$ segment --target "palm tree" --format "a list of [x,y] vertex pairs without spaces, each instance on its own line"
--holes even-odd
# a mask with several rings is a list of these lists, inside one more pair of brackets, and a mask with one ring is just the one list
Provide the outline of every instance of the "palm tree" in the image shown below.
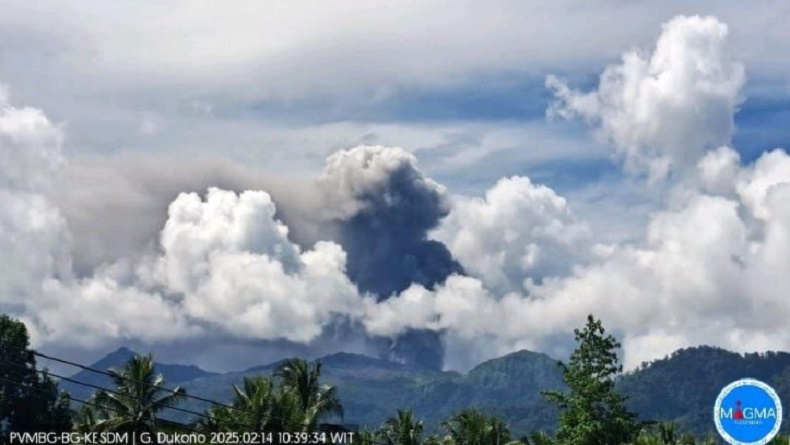
[[649,433],[651,432],[642,432],[633,440],[633,445],[666,445],[662,441],[662,439],[660,435]]
[[657,426],[659,434],[662,444],[667,445],[673,445],[677,442],[676,431],[676,427],[674,423],[670,422],[659,422]]
[[305,359],[291,359],[286,362],[274,373],[281,381],[281,386],[284,392],[282,401],[283,405],[281,409],[290,410],[293,406],[288,405],[295,400],[284,394],[291,394],[295,399],[296,407],[302,415],[298,426],[304,431],[314,430],[317,422],[332,415],[343,416],[343,408],[338,396],[336,386],[322,385],[320,381],[321,373],[321,363],[317,362],[311,366]]
[[502,445],[510,443],[510,431],[506,423],[502,420],[496,417],[489,417],[486,430],[485,443],[492,445]]
[[388,445],[420,445],[422,442],[422,435],[424,428],[423,421],[415,421],[412,410],[398,410],[396,417],[389,418],[384,424],[380,434],[384,441]]
[[183,388],[177,387],[171,391],[166,390],[164,377],[160,374],[154,374],[154,364],[152,355],[142,357],[137,355],[128,361],[122,369],[110,369],[109,373],[116,387],[113,391],[100,390],[94,396],[94,403],[104,410],[108,418],[103,422],[108,431],[125,432],[156,432],[158,425],[158,416],[162,411],[179,403],[185,399],[186,392]]
[[245,377],[242,386],[233,385],[234,400],[231,406],[216,406],[208,410],[203,418],[197,423],[197,427],[203,432],[245,432],[249,431],[264,432],[291,431],[296,426],[304,425],[304,414],[295,392],[277,387],[272,379],[268,377],[257,376],[255,377]]
[[475,409],[469,408],[455,414],[448,420],[442,424],[446,431],[456,445],[504,445],[510,442],[510,433],[506,424],[498,418],[492,417],[487,417]]
[[225,433],[231,431],[229,425],[232,423],[228,414],[229,409],[223,406],[215,406],[208,409],[203,417],[200,418],[195,424],[195,429],[203,433]]
[[77,432],[83,433],[103,431],[107,425],[107,420],[110,416],[103,410],[98,410],[91,406],[87,405],[83,405],[80,409],[75,412],[74,429]]
[[269,425],[269,431],[288,431],[301,430],[306,432],[314,430],[318,419],[315,415],[318,410],[309,408],[307,412],[304,411],[302,402],[297,392],[281,385],[275,393],[272,402],[272,407]]
[[228,432],[240,432],[233,427],[241,421],[240,416],[238,411],[224,406],[215,406],[208,410],[202,418],[196,424],[196,428],[200,431],[205,433]]
[[204,432],[244,432],[249,431],[264,432],[287,431],[295,425],[303,425],[303,418],[300,406],[294,393],[277,387],[272,379],[267,377],[257,376],[255,377],[245,377],[241,387],[234,385],[234,400],[231,406],[217,406],[212,408],[207,412],[205,417],[198,422],[198,427]]
[[275,389],[274,383],[271,379],[264,377],[259,377],[249,378],[245,377],[243,381],[243,389],[236,385],[232,386],[235,392],[235,401],[233,405],[237,414],[235,428],[245,428],[252,431],[264,431],[270,421]]
[[434,436],[427,437],[423,443],[425,445],[455,445],[452,438],[448,435],[442,436],[438,436],[434,435]]
[[530,433],[528,437],[523,438],[522,440],[525,445],[552,445],[552,438],[548,434],[543,431],[535,431]]
[[376,439],[377,433],[369,430],[365,429],[358,434],[355,442],[360,445],[376,445]]

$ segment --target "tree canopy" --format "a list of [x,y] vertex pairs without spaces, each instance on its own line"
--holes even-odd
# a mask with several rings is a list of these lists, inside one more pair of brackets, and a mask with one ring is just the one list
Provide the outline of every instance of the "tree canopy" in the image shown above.
[[626,398],[615,390],[614,377],[623,371],[616,352],[622,346],[613,336],[607,334],[600,321],[589,314],[585,328],[574,330],[577,346],[567,364],[559,362],[569,392],[551,391],[544,392],[545,396],[559,407],[560,411],[559,427],[556,434],[557,441],[564,445],[608,445],[628,443],[638,434],[640,427],[635,421],[636,416],[625,408]]
[[132,357],[123,368],[108,370],[116,387],[111,390],[100,390],[93,396],[93,403],[99,407],[97,417],[90,408],[84,410],[82,418],[95,420],[95,428],[99,430],[123,432],[155,432],[160,421],[159,415],[168,408],[176,405],[184,400],[186,393],[183,388],[177,387],[171,390],[166,389],[164,376],[155,372],[152,355]]
[[34,353],[29,347],[29,336],[24,323],[0,313],[0,442],[6,443],[11,432],[56,432],[69,431],[71,427],[71,416],[68,397],[58,393],[57,385],[48,375],[46,369],[38,371]]

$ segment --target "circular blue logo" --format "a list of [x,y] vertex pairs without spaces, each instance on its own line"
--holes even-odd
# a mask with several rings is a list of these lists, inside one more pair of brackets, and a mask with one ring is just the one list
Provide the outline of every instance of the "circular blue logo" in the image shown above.
[[716,401],[714,409],[714,419],[718,432],[724,440],[733,445],[765,445],[775,437],[780,430],[782,418],[782,408],[780,400],[773,388],[762,382],[754,379],[746,378],[734,382],[726,386],[720,393]]

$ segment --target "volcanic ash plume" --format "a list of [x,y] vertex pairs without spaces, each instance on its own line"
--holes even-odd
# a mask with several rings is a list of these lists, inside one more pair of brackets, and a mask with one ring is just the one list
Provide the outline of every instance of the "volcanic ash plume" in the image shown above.
[[[418,168],[415,157],[400,149],[380,147],[361,146],[353,149],[337,153],[330,157],[319,182],[333,213],[330,218],[336,226],[337,240],[347,253],[347,274],[362,292],[375,294],[379,302],[399,293],[416,283],[431,289],[452,274],[462,274],[463,269],[442,243],[427,239],[428,231],[436,227],[449,212],[449,203],[444,188],[426,177]],[[434,369],[442,367],[443,349],[439,332],[413,329],[392,340],[380,340],[382,355],[389,359],[416,364]]]

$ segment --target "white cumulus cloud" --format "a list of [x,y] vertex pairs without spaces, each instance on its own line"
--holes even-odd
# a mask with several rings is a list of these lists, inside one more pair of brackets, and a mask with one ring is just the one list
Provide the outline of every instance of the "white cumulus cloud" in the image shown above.
[[484,198],[456,198],[453,210],[433,236],[443,242],[460,262],[468,273],[482,280],[487,287],[500,293],[524,289],[525,280],[567,273],[571,265],[586,256],[587,228],[574,217],[566,200],[549,187],[533,184],[528,177],[501,178],[486,194]]
[[565,118],[580,117],[594,126],[601,137],[611,142],[624,158],[626,169],[638,173],[646,172],[653,180],[666,177],[671,171],[693,167],[706,150],[729,142],[734,130],[733,115],[742,99],[741,90],[745,82],[744,68],[731,57],[728,44],[728,27],[712,17],[680,16],[666,23],[653,51],[630,51],[623,56],[621,63],[607,68],[601,76],[597,90],[586,93],[573,90],[554,76],[548,76],[546,84],[558,98],[548,113]]
[[627,53],[622,64],[605,69],[598,91],[586,94],[572,91],[555,79],[548,80],[560,100],[551,111],[565,116],[578,115],[593,122],[619,153],[625,155],[627,170],[646,169],[654,181],[676,169],[685,173],[670,184],[671,192],[663,210],[652,214],[640,241],[592,247],[597,257],[586,263],[572,260],[573,268],[537,283],[526,280],[524,289],[519,289],[519,280],[537,273],[524,267],[532,257],[530,249],[547,240],[572,239],[566,231],[576,227],[565,201],[551,190],[522,179],[501,180],[482,199],[460,200],[438,234],[474,277],[454,277],[432,292],[417,285],[378,306],[369,306],[367,324],[371,331],[389,333],[408,328],[442,329],[452,352],[483,358],[523,347],[551,351],[557,338],[583,323],[587,314],[593,313],[622,339],[627,368],[672,352],[677,348],[703,344],[715,345],[741,352],[771,349],[790,350],[790,336],[784,327],[790,314],[786,298],[790,245],[790,156],[782,149],[766,152],[751,165],[744,165],[736,151],[728,146],[733,132],[732,122],[744,80],[742,67],[727,56],[727,27],[712,18],[680,17],[667,22],[653,54]]
[[61,129],[51,123],[39,109],[13,107],[8,102],[7,92],[0,95],[0,203],[0,263],[3,273],[0,283],[0,303],[16,304],[30,297],[31,288],[40,284],[42,280],[56,275],[67,280],[70,269],[70,259],[68,255],[69,237],[65,220],[57,209],[48,200],[47,193],[52,187],[56,172],[64,160],[61,154],[63,135]]
[[303,251],[288,239],[288,228],[275,217],[276,208],[268,193],[261,191],[232,192],[210,187],[204,199],[192,192],[179,195],[169,206],[167,221],[161,231],[158,251],[134,260],[122,258],[98,267],[85,277],[76,277],[71,268],[71,239],[67,222],[50,198],[63,160],[62,152],[63,134],[59,127],[51,123],[39,109],[16,108],[4,102],[0,122],[0,198],[0,265],[4,266],[0,282],[0,307],[28,323],[34,344],[60,344],[98,347],[114,340],[133,339],[154,342],[209,335],[226,335],[248,339],[284,339],[306,343],[320,335],[323,328],[337,316],[352,317],[364,301],[345,273],[345,252],[333,242],[318,242],[311,250]]
[[381,224],[415,224],[419,242],[431,228],[469,275],[455,274],[433,288],[416,284],[382,302],[360,294],[347,275],[347,252],[336,243],[320,239],[308,249],[289,240],[290,231],[267,191],[236,192],[210,187],[205,195],[182,193],[171,202],[154,251],[136,258],[119,258],[78,276],[71,271],[71,238],[67,222],[51,199],[62,160],[63,131],[37,109],[11,107],[6,95],[0,95],[0,265],[0,307],[28,323],[35,344],[65,344],[98,347],[111,340],[135,339],[154,343],[208,337],[310,343],[339,318],[360,324],[372,335],[395,337],[412,328],[443,331],[449,364],[461,366],[520,348],[553,352],[559,338],[566,338],[591,312],[624,341],[626,365],[630,367],[683,346],[711,344],[737,350],[790,349],[790,334],[785,328],[790,312],[785,293],[790,284],[790,155],[774,149],[746,166],[731,145],[734,116],[745,79],[742,66],[728,56],[727,27],[713,18],[680,17],[667,22],[652,53],[628,52],[621,64],[607,68],[596,91],[580,94],[553,78],[548,82],[559,99],[552,112],[589,120],[626,161],[628,171],[646,171],[653,180],[682,170],[683,180],[669,183],[674,192],[663,208],[651,215],[640,240],[600,246],[567,200],[551,189],[523,177],[502,178],[481,198],[454,197],[416,168],[415,156],[391,147],[360,147],[332,155],[317,182],[321,199],[315,221],[342,221],[370,212],[398,210],[370,220],[368,238],[358,242],[374,242]]

